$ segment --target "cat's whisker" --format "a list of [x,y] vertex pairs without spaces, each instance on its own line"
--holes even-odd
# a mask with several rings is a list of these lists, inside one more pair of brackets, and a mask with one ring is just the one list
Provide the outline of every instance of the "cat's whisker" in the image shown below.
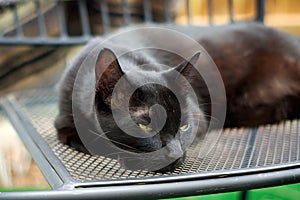
[[[109,156],[121,154],[127,151],[117,151],[119,152],[115,152],[108,154],[104,155],[106,156]],[[121,158],[127,158],[125,157],[121,156],[123,157]]]
[[212,103],[206,102],[208,103],[201,103],[197,104],[200,106],[207,105],[222,105],[224,103],[215,103],[217,102]]
[[93,140],[88,143],[90,143],[94,142],[100,138],[106,138],[104,137],[103,136],[103,135],[108,133],[112,131],[108,131],[101,134],[99,134],[96,132],[90,129],[88,129],[91,133],[97,136],[98,137]]
[[[189,117],[212,117],[210,115],[200,114],[194,114],[190,115],[186,115]],[[205,121],[207,120],[203,120],[201,121]]]
[[[103,136],[105,133],[99,134],[94,131],[90,130],[89,131],[100,138],[102,138],[109,141],[113,142],[120,145],[131,149],[136,151],[140,151],[139,150],[133,147],[117,141],[112,139],[109,139]],[[90,141],[93,142],[95,141],[99,138],[94,139],[96,140]],[[108,133],[112,131],[107,131],[109,132],[105,132]]]
[[146,105],[147,104],[140,99],[136,98],[135,101],[137,101],[141,103],[142,105]]
[[204,116],[209,118],[209,119],[214,121],[215,122],[219,122],[221,121],[217,118],[210,115],[204,115]]
[[90,129],[88,129],[89,131],[95,135],[96,135],[100,137],[106,134],[112,132],[110,131],[104,132],[100,134],[99,134],[96,132]]
[[117,155],[125,152],[121,151],[117,151],[119,152],[110,153],[105,155],[105,157],[109,157],[115,155]]
[[207,123],[207,120],[195,120],[197,119],[190,121],[192,122],[196,122]]
[[219,119],[208,114],[200,113],[202,114],[192,114],[187,116],[195,116],[193,117],[198,116],[202,116],[207,117],[211,119],[217,121],[215,122],[219,122]]

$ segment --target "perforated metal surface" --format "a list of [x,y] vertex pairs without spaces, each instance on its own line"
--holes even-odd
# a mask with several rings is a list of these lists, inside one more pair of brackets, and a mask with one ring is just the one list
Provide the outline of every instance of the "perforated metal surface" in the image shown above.
[[[91,156],[77,151],[59,142],[56,137],[56,132],[53,125],[53,121],[58,112],[57,107],[57,95],[50,89],[35,91],[28,91],[9,96],[8,100],[19,115],[29,121],[36,131],[37,135],[30,133],[34,140],[38,141],[40,136],[45,141],[48,146],[43,146],[43,144],[38,144],[52,165],[55,170],[60,171],[60,167],[66,168],[67,172],[62,179],[66,182],[71,182],[78,186],[83,185],[102,185],[134,183],[149,183],[154,182],[178,180],[180,179],[185,180],[191,178],[200,178],[202,179],[214,177],[234,176],[282,169],[300,166],[300,139],[299,132],[300,124],[298,120],[282,122],[278,125],[268,125],[250,129],[229,129],[209,133],[207,137],[196,145],[189,148],[185,162],[173,172],[161,174],[145,171],[132,171],[121,168],[117,161],[111,159],[98,156]],[[60,161],[63,165],[57,165]],[[55,154],[52,158],[51,154]]]
[[[58,142],[53,124],[54,119],[57,113],[57,95],[51,90],[41,90],[37,91],[27,91],[0,98],[0,107],[2,106],[4,112],[0,112],[0,120],[10,121],[26,145],[52,187],[57,191],[34,193],[5,194],[4,198],[17,199],[39,199],[43,198],[72,199],[83,199],[108,198],[119,199],[128,197],[135,198],[156,198],[193,195],[255,188],[295,182],[300,181],[299,121],[285,122],[278,125],[267,125],[262,127],[250,129],[228,129],[221,132],[213,132],[203,141],[189,149],[187,158],[183,164],[172,173],[160,174],[144,171],[131,171],[122,169],[116,161],[108,158],[87,155],[76,151],[69,147]],[[0,44],[31,44],[40,45],[51,44],[60,45],[84,43],[93,36],[91,32],[92,23],[88,24],[87,12],[84,0],[78,0],[78,5],[82,30],[82,35],[78,36],[69,35],[66,30],[65,14],[63,10],[62,1],[54,1],[56,6],[51,12],[42,12],[39,1],[33,1],[35,21],[38,34],[32,37],[26,37],[26,24],[21,23],[22,18],[18,14],[19,8],[14,5],[7,7],[13,15],[14,26],[13,35],[7,35],[4,30],[0,29]],[[108,33],[114,29],[113,18],[108,11],[107,1],[99,0],[100,11],[97,15],[102,23],[101,33]],[[134,19],[127,9],[127,1],[122,1],[122,15],[120,19],[122,23],[116,26],[123,26],[135,23]],[[264,12],[264,0],[252,0],[256,2],[257,12],[249,19],[263,22]],[[151,0],[143,0],[143,11],[144,18],[141,22],[153,22],[151,8]],[[213,4],[208,0],[208,24],[214,24],[214,13]],[[189,0],[186,1],[187,24],[193,23],[193,16]],[[229,23],[235,21],[233,10],[233,0],[228,0],[229,18]],[[166,22],[171,23],[170,10],[166,1],[163,13]],[[55,17],[55,23],[49,23],[57,29],[47,29],[47,17]],[[81,191],[74,195],[73,190],[79,187]],[[86,192],[82,191],[82,187],[92,187]],[[49,30],[58,31],[50,34]]]

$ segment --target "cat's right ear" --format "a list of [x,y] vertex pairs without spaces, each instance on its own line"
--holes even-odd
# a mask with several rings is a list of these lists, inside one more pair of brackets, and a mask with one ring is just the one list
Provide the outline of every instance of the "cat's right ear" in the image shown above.
[[99,92],[106,103],[110,103],[110,98],[112,94],[114,88],[119,79],[124,75],[117,58],[116,55],[109,49],[106,48],[102,49],[98,56],[97,61],[95,66],[96,84],[96,92]]
[[175,69],[184,76],[187,77],[189,76],[191,71],[194,67],[194,66],[197,62],[200,56],[200,52],[201,51],[197,52],[192,56],[189,59],[185,60],[177,66],[176,65]]

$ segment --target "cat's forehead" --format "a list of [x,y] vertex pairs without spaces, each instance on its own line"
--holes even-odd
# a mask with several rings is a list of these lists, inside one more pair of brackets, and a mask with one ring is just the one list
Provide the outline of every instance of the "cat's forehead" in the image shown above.
[[151,84],[168,85],[166,84],[168,83],[162,72],[158,71],[153,71],[135,70],[131,70],[127,72],[126,71],[125,76],[126,80],[130,83],[130,85],[138,87],[146,85]]

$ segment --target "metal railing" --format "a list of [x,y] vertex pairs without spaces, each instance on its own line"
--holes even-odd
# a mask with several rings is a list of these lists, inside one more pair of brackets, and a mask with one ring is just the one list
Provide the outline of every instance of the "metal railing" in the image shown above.
[[[42,9],[41,1],[33,0],[31,2],[34,6],[32,14],[34,16],[30,21],[24,22],[22,21],[22,17],[19,13],[20,8],[18,5],[25,3],[13,3],[0,7],[0,16],[4,14],[5,11],[13,16],[12,27],[10,31],[0,29],[0,44],[5,45],[21,45],[25,44],[32,45],[59,45],[78,44],[87,42],[92,37],[96,35],[108,34],[114,29],[114,25],[112,23],[112,17],[118,16],[122,22],[117,26],[127,26],[134,23],[146,23],[159,22],[154,18],[153,9],[154,2],[150,0],[142,0],[141,11],[138,22],[132,20],[133,14],[129,11],[129,6],[131,6],[127,0],[120,0],[120,5],[118,5],[122,13],[115,13],[111,10],[111,6],[107,0],[103,0],[87,1],[83,0],[61,1],[62,0],[52,1],[53,7],[47,10]],[[174,17],[171,8],[172,1],[168,0],[162,1],[163,10],[160,14],[162,19],[158,21],[161,23],[176,23],[173,19]],[[78,27],[80,34],[72,34],[68,29],[68,25],[73,21],[66,18],[70,11],[66,5],[68,3],[77,4],[77,8],[73,6],[71,12],[78,14]],[[264,20],[264,14],[265,0],[254,0],[256,4],[256,16],[252,19],[248,20],[263,22]],[[214,9],[212,0],[207,0],[208,25],[214,25]],[[186,11],[186,24],[192,24],[192,20],[193,15],[190,0],[185,0],[184,4]],[[229,23],[236,23],[234,12],[233,0],[228,0],[228,5]],[[90,18],[92,17],[97,18],[103,31],[99,32],[92,31],[92,27],[95,26],[95,21]],[[35,30],[36,34],[34,35],[25,33],[29,31]],[[91,16],[91,8],[98,11]],[[54,33],[50,33],[53,29],[58,30]],[[46,28],[50,26],[52,28]]]

